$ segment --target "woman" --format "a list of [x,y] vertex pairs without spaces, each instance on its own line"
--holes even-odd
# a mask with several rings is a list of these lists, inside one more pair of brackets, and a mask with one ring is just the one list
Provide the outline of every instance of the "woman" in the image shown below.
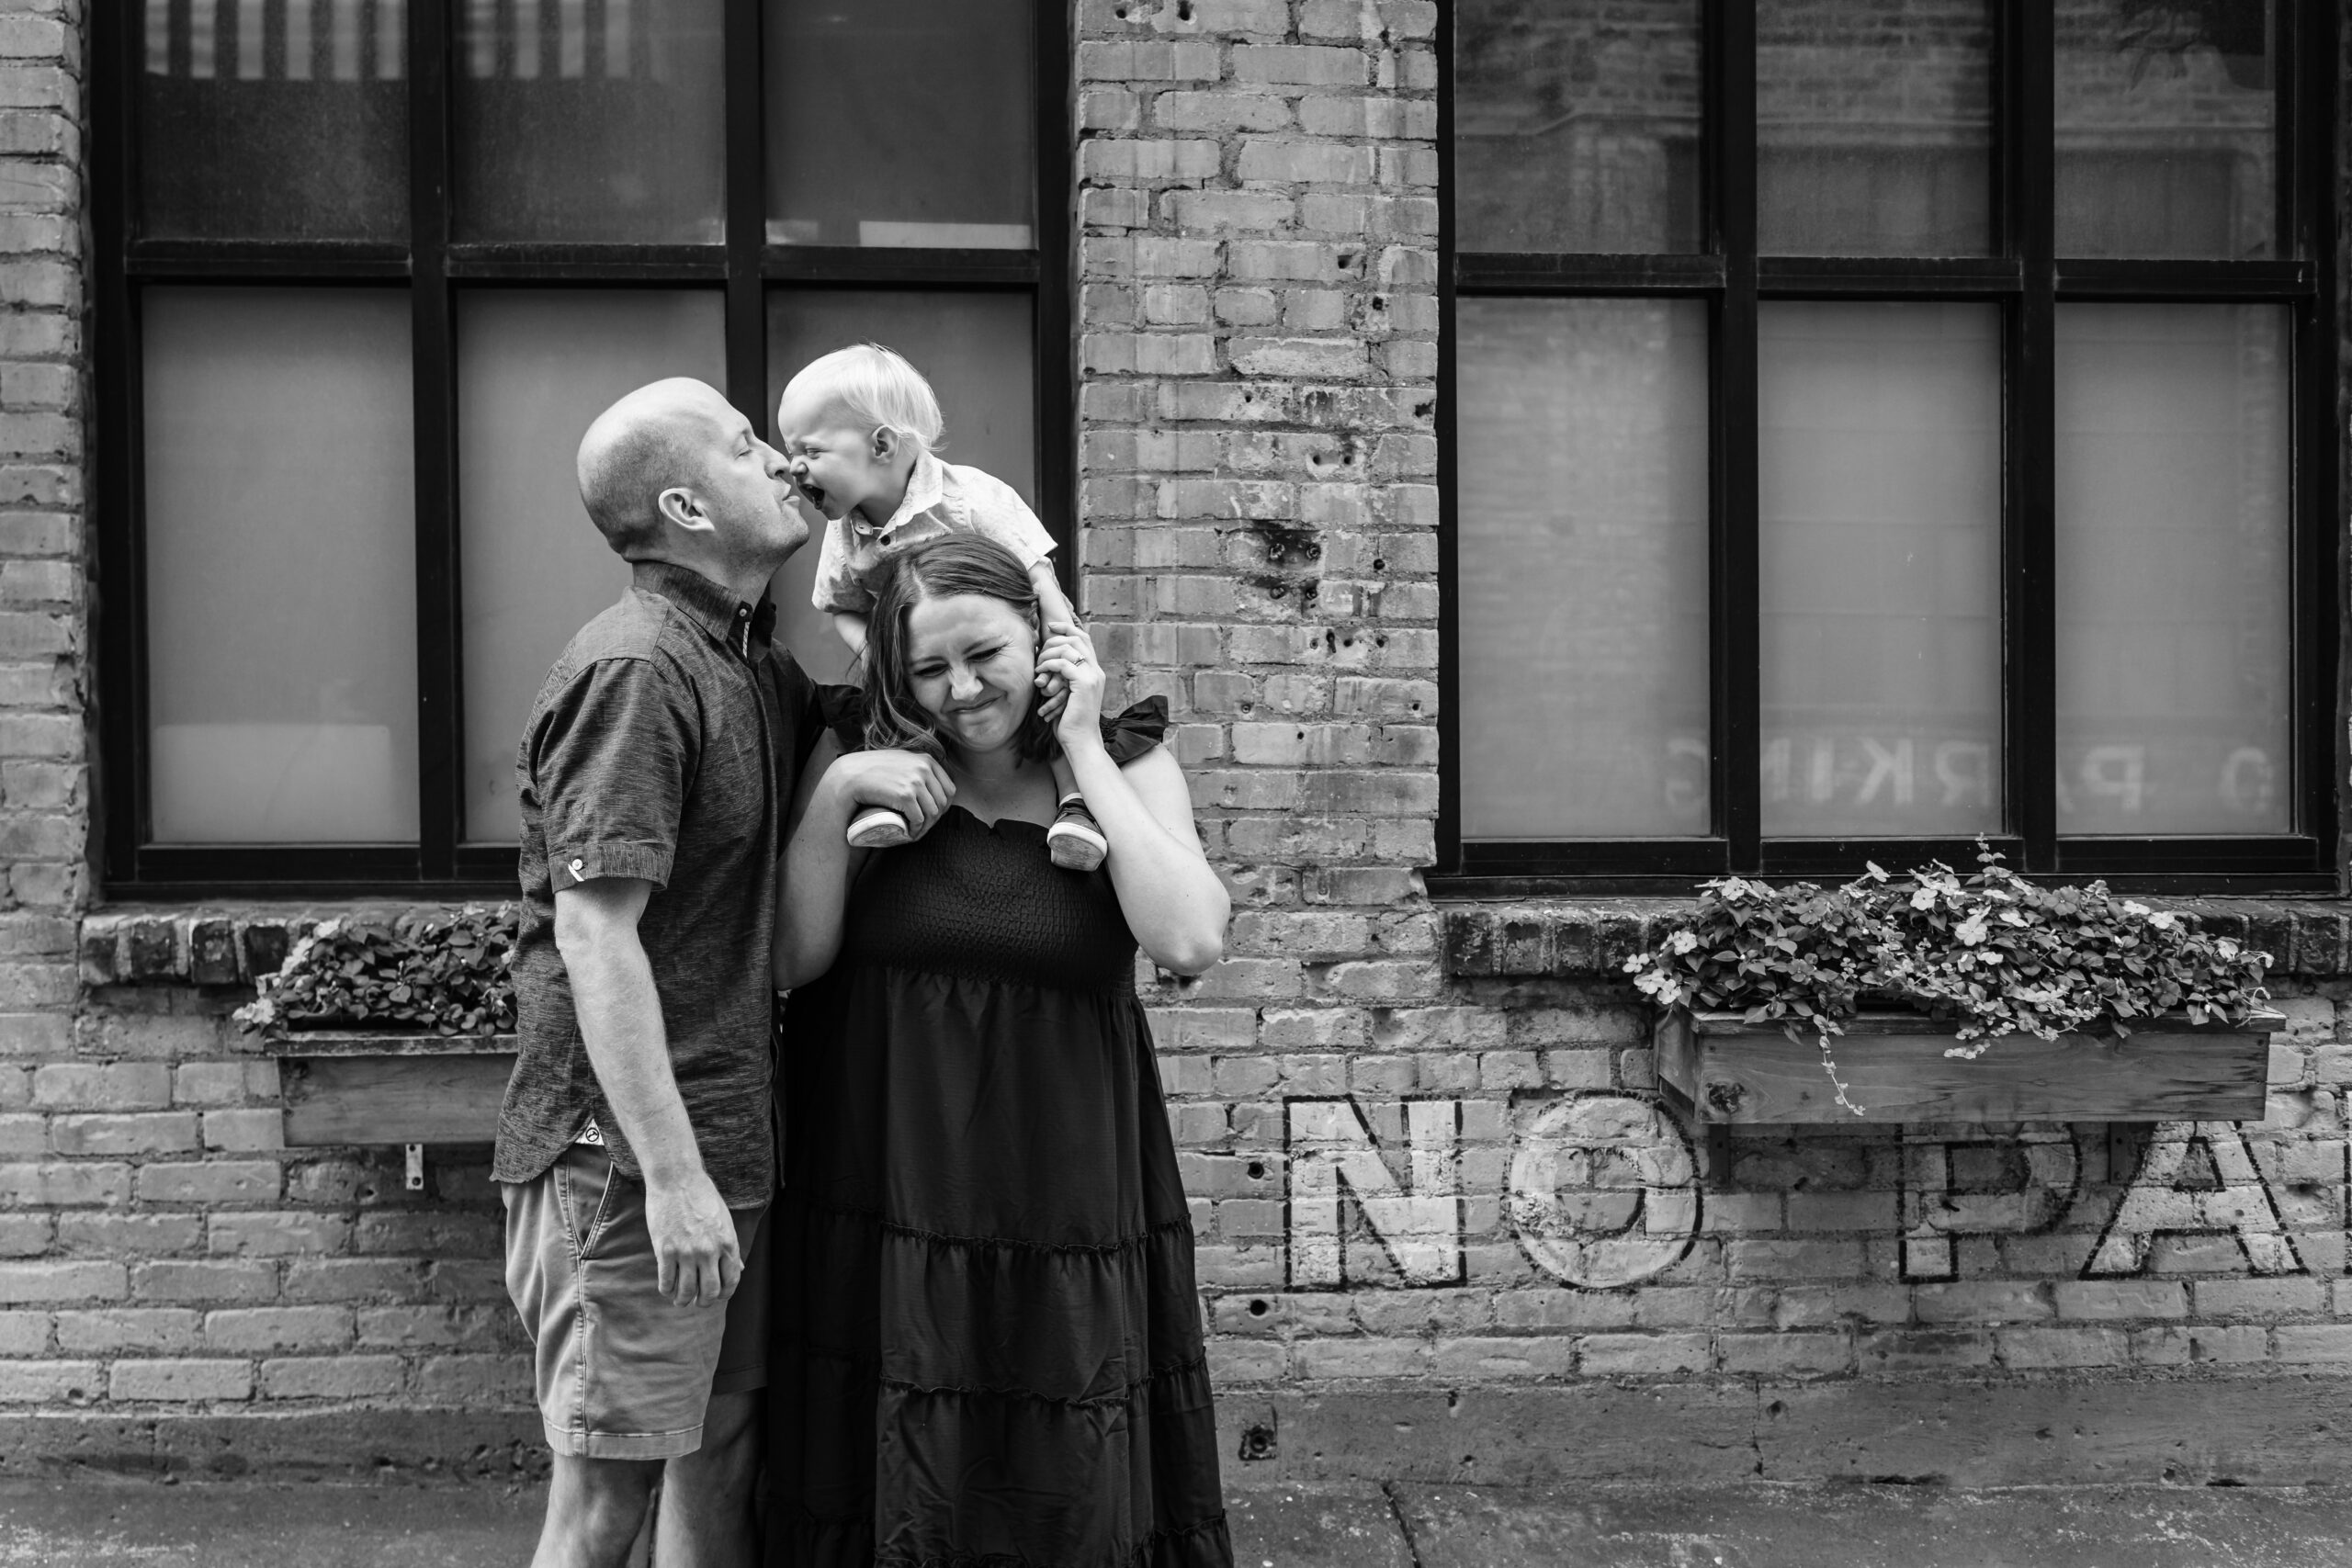
[[[1182,771],[1164,747],[1133,745],[1136,709],[1103,731],[1102,671],[1081,627],[1040,628],[1036,600],[1018,559],[987,539],[957,536],[913,547],[880,583],[871,618],[864,750],[841,754],[829,737],[807,771],[785,863],[775,983],[794,990],[786,1028],[786,1175],[775,1248],[776,1340],[771,1358],[771,1562],[799,1568],[901,1564],[1068,1568],[1230,1568],[1186,1211],[1145,1016],[1132,984],[1137,946],[1162,968],[1197,975],[1220,957],[1229,901],[1199,847]],[[1045,842],[1057,806],[1049,757],[1065,755],[1111,844],[1105,866],[1089,874],[1057,869]],[[903,848],[861,852],[843,841],[850,816],[874,805],[901,810],[921,838]],[[1068,698],[1049,726],[1037,711],[1044,676],[1066,682]]]

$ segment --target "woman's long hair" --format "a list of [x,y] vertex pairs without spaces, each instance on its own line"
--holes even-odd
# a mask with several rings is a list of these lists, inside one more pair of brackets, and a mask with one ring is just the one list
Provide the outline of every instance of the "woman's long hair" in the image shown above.
[[[1000,600],[1023,615],[1039,645],[1043,640],[1039,600],[1020,560],[1003,546],[978,535],[952,535],[926,541],[887,558],[874,584],[875,602],[869,617],[865,681],[865,728],[868,748],[910,750],[936,756],[946,751],[946,738],[916,697],[910,671],[909,614],[917,603],[970,593]],[[1030,705],[1014,740],[1018,754],[1028,761],[1048,761],[1060,751],[1050,726],[1040,717],[1033,687]]]

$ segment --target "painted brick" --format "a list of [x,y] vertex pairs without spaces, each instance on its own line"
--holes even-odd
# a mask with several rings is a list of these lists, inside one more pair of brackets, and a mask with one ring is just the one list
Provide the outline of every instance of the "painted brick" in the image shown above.
[[254,1380],[252,1364],[243,1359],[176,1359],[117,1361],[112,1368],[107,1391],[111,1399],[164,1402],[242,1401],[251,1396]]
[[127,1274],[122,1263],[105,1260],[11,1262],[0,1270],[0,1303],[21,1303],[119,1300],[126,1294]]
[[330,1306],[292,1306],[281,1307],[219,1309],[204,1314],[203,1336],[206,1348],[217,1351],[266,1351],[290,1349],[326,1349],[348,1346],[354,1338],[352,1314],[348,1309]]
[[260,1393],[268,1400],[325,1399],[353,1400],[380,1398],[399,1393],[405,1379],[405,1362],[396,1355],[345,1355],[330,1357],[267,1359],[260,1366]]
[[161,1162],[143,1165],[138,1169],[137,1194],[141,1201],[188,1203],[210,1206],[262,1203],[276,1201],[283,1187],[283,1170],[277,1162],[213,1160],[196,1163]]
[[45,1108],[74,1111],[96,1110],[128,1111],[161,1109],[171,1104],[171,1067],[160,1063],[137,1062],[106,1065],[85,1064],[52,1064],[37,1066],[32,1074],[33,1103]]
[[1666,1334],[1589,1334],[1580,1343],[1580,1366],[1586,1374],[1595,1376],[1634,1376],[1682,1374],[1706,1371],[1712,1364],[1712,1341],[1706,1333],[1669,1333]]
[[96,1397],[106,1385],[103,1371],[97,1362],[76,1360],[0,1360],[0,1404],[82,1405]]
[[175,1302],[269,1301],[277,1295],[277,1270],[275,1265],[265,1261],[187,1260],[160,1260],[134,1265],[130,1272],[130,1286],[136,1298],[142,1301]]
[[168,1353],[198,1350],[202,1345],[201,1314],[190,1309],[150,1308],[124,1308],[92,1311],[70,1311],[58,1313],[55,1325],[58,1346],[64,1351],[111,1356],[125,1352]]

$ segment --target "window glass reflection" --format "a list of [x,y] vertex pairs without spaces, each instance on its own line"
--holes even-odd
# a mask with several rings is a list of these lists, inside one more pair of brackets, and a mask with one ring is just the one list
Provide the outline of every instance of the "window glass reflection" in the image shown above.
[[140,231],[159,238],[401,241],[408,232],[407,0],[143,0],[143,64],[137,80]]
[[474,241],[716,243],[723,239],[724,162],[721,0],[461,0],[457,30],[455,238]]
[[2287,310],[2276,306],[2081,304],[2060,306],[2057,318],[2057,437],[2058,818],[2062,832],[2120,834],[2242,834],[2291,829],[2291,585]]
[[465,837],[471,841],[513,842],[521,827],[514,788],[514,753],[530,705],[556,658],[581,626],[617,598],[630,573],[589,521],[579,496],[575,462],[579,441],[596,414],[630,389],[662,377],[685,375],[724,387],[723,298],[718,291],[501,290],[470,291],[459,299],[458,352],[465,718]]
[[764,27],[769,243],[882,247],[1027,248],[1034,245],[1035,145],[1032,0],[770,0]]
[[1994,830],[2001,825],[2000,593],[2001,393],[1998,310],[1960,303],[1774,303],[1759,310],[1759,504],[1762,828],[1767,836],[1943,836]]
[[1700,9],[1697,0],[1463,0],[1454,28],[1454,185],[1458,245],[1470,252],[1685,253],[1699,250]]
[[[944,437],[938,455],[945,461],[979,468],[1014,488],[1034,509],[1037,507],[1033,303],[1027,295],[916,290],[795,289],[771,292],[768,308],[769,386],[778,394],[794,373],[819,355],[859,342],[876,341],[903,354],[932,383],[944,416]],[[814,679],[837,682],[845,679],[845,658],[837,632],[809,604],[819,550],[814,538],[779,573],[775,584],[779,609],[778,634]],[[1069,519],[1043,517],[1047,527],[1068,538]],[[774,437],[772,406],[763,423]]]
[[163,843],[414,841],[418,829],[413,436],[408,296],[388,289],[155,288],[142,294],[149,705],[153,840]]
[[1692,301],[1464,299],[1457,307],[1461,732],[1475,737],[1476,763],[1462,768],[1463,834],[1473,840],[1690,836],[1710,830],[1706,308]]
[[2228,0],[2227,4],[2152,5],[2143,0],[2056,0],[2056,249],[2061,256],[2237,259],[2267,258],[2275,253],[2278,7],[2267,0]]
[[1759,0],[1758,6],[1758,213],[1759,250],[1766,254],[1855,255],[1981,255],[1989,251],[1993,20],[1984,0],[1899,0],[1860,7],[1841,0]]

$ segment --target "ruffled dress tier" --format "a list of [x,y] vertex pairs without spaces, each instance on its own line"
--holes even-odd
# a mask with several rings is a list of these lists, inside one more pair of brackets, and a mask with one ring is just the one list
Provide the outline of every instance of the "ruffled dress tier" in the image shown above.
[[955,807],[922,840],[876,855],[851,893],[841,954],[829,975],[792,995],[784,1022],[786,1182],[775,1213],[775,1342],[771,1350],[771,1568],[1228,1568],[1233,1560],[1221,1505],[1212,1398],[1194,1284],[1193,1244],[1148,1029],[1133,981],[1136,947],[1105,872],[1069,873],[1050,863],[1041,826],[1009,820],[990,826]]

